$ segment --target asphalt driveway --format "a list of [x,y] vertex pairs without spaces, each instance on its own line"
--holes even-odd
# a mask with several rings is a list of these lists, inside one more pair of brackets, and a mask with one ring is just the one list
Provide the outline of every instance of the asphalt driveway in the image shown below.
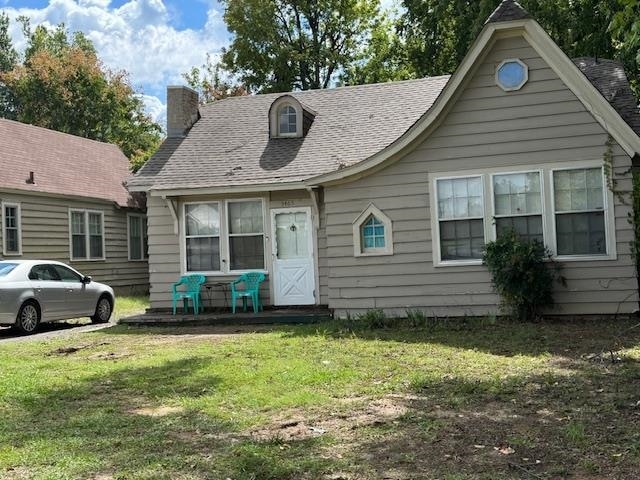
[[77,321],[47,323],[41,324],[37,333],[32,335],[25,336],[16,334],[11,328],[5,327],[0,327],[0,344],[12,342],[30,341],[37,340],[46,340],[68,336],[78,333],[99,330],[111,327],[116,323],[94,324],[86,322],[81,322]]

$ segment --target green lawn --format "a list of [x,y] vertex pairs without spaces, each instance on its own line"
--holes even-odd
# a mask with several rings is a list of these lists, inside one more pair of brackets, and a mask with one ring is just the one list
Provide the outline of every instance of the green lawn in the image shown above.
[[[236,328],[131,329],[120,327],[53,340],[0,344],[0,479],[76,479],[390,479],[635,478],[640,468],[640,334],[632,321],[524,324],[474,321],[419,329],[346,330],[338,323],[239,332]],[[612,356],[593,356],[611,347],[616,350]]]

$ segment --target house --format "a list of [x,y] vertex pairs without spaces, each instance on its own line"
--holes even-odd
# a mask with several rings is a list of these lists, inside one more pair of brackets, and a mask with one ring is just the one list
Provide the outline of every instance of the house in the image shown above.
[[[583,58],[572,62],[517,2],[506,0],[494,12],[454,75],[400,82],[225,99],[198,108],[196,93],[184,87],[168,88],[168,138],[157,153],[128,184],[129,190],[148,194],[149,260],[152,309],[170,307],[170,285],[182,274],[199,271],[212,283],[227,281],[247,270],[262,270],[269,276],[262,293],[266,305],[328,305],[339,317],[381,307],[389,314],[404,315],[408,309],[419,309],[430,315],[483,315],[496,312],[499,301],[481,259],[483,245],[511,226],[526,238],[542,239],[563,267],[568,286],[556,289],[557,313],[571,315],[628,313],[638,309],[638,287],[629,247],[634,235],[628,221],[629,203],[608,189],[610,169],[617,189],[631,191],[631,167],[640,152],[640,115],[622,67],[616,62]],[[223,293],[214,291],[212,301],[219,306],[225,301]]]
[[143,194],[129,194],[123,184],[130,175],[128,160],[117,146],[0,118],[0,201],[2,228],[0,234],[0,259],[44,259],[62,261],[100,282],[107,283],[120,293],[144,292],[148,290],[148,271],[146,245],[146,219]]

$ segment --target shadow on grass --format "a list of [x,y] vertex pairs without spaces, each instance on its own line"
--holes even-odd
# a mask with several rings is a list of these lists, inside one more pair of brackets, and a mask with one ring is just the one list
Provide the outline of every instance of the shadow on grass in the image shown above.
[[640,345],[640,328],[633,328],[638,326],[638,319],[602,320],[564,320],[533,322],[521,322],[504,319],[492,320],[471,318],[445,321],[426,327],[408,327],[406,323],[401,321],[394,327],[373,329],[356,323],[347,326],[339,321],[334,321],[316,325],[300,326],[295,328],[279,327],[278,330],[291,337],[321,335],[337,338],[356,338],[365,340],[388,341],[407,343],[433,343],[455,348],[479,351],[502,356],[554,354],[569,358],[580,358],[586,355],[619,350]]
[[12,412],[0,421],[0,466],[0,478],[22,469],[29,472],[28,478],[95,478],[98,474],[106,478],[139,479],[208,478],[228,478],[277,479],[298,478],[302,472],[316,471],[323,462],[307,455],[323,440],[311,439],[283,450],[279,442],[256,442],[241,432],[233,420],[219,418],[209,413],[180,407],[177,398],[191,399],[209,394],[219,388],[220,379],[205,372],[210,359],[191,357],[154,366],[126,368],[95,375],[83,381],[69,382],[69,386],[10,392],[3,400],[3,406]]
[[425,378],[415,381],[412,386],[415,396],[405,396],[400,401],[406,410],[401,417],[358,428],[353,435],[366,440],[354,446],[349,453],[351,463],[367,465],[368,471],[364,478],[453,478],[457,479],[574,478],[636,478],[640,467],[640,435],[635,427],[638,410],[636,406],[637,386],[633,381],[640,372],[636,366],[633,370],[609,371],[583,371],[571,376],[545,375],[483,381],[471,381],[458,378],[439,379]]

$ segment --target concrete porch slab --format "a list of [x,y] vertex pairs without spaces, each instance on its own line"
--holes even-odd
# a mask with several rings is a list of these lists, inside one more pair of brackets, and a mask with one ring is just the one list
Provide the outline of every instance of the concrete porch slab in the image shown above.
[[175,315],[170,312],[159,312],[149,311],[144,314],[120,318],[118,324],[134,326],[180,326],[209,325],[250,325],[273,324],[306,324],[332,320],[331,312],[327,309],[270,309],[258,313],[248,312],[239,312],[235,314],[227,311],[219,312],[206,312],[196,315],[179,312]]

